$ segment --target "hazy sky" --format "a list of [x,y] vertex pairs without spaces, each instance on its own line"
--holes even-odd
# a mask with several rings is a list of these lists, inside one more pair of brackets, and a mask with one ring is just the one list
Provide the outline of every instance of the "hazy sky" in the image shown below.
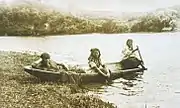
[[[96,10],[102,10],[119,11],[126,11],[124,12],[131,11],[147,11],[162,7],[166,7],[176,5],[180,5],[180,0],[43,0],[47,3],[54,6],[55,7],[67,9],[73,10],[71,9],[79,9]],[[14,1],[12,0],[5,0],[8,1]],[[3,0],[0,0],[1,1]]]
[[57,7],[61,7],[68,8],[68,5],[71,9],[75,8],[74,9],[80,8],[78,9],[96,10],[104,10],[121,11],[147,11],[162,7],[166,7],[176,5],[180,5],[180,0],[51,0],[51,1],[49,0],[49,3]]

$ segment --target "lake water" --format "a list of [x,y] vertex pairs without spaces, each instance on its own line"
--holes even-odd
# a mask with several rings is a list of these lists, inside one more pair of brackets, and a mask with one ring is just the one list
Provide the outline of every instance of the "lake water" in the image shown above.
[[89,49],[96,47],[100,49],[102,54],[102,59],[106,62],[110,62],[119,61],[121,58],[121,52],[124,46],[125,41],[129,38],[132,38],[139,47],[145,63],[145,65],[148,69],[141,77],[136,80],[127,80],[122,78],[117,80],[110,86],[101,86],[98,92],[92,92],[98,95],[104,99],[113,103],[120,108],[179,108],[180,103],[180,65],[179,61],[180,49],[179,50],[180,42],[180,31],[175,33],[155,33],[127,34],[92,34],[69,36],[63,36],[41,37],[38,38],[34,37],[0,37],[0,49],[7,51],[24,51],[49,52],[56,61],[60,61],[64,62],[81,64],[87,63],[87,59],[90,53]]

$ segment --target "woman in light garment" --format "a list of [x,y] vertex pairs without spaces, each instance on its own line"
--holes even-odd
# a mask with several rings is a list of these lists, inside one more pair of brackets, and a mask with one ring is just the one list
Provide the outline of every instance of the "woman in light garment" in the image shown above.
[[107,78],[111,77],[110,76],[110,71],[106,66],[106,65],[102,63],[100,50],[96,48],[93,48],[89,51],[91,52],[89,58],[88,57],[88,62],[90,69],[94,70],[93,71],[98,73]]
[[145,68],[143,64],[142,65],[142,60],[139,59],[136,53],[137,50],[138,52],[138,47],[135,48],[133,44],[133,40],[132,39],[128,39],[126,42],[126,46],[125,47],[122,51],[123,57],[121,61],[120,62],[121,65],[123,69],[127,69],[136,68],[140,65],[143,67],[141,68]]
[[63,63],[59,64],[54,61],[50,59],[50,55],[47,53],[42,53],[39,60],[38,60],[33,63],[32,62],[32,67],[38,69],[46,70],[51,71],[58,71],[62,69],[67,70],[65,71],[69,70],[67,66],[64,64]]

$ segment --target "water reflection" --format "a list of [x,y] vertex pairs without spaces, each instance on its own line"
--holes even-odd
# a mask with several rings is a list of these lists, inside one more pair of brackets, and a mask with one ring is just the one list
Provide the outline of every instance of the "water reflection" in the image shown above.
[[142,77],[144,72],[136,72],[134,73],[130,73],[124,74],[124,76],[123,77],[113,81],[112,83],[108,84],[94,84],[86,85],[86,88],[90,88],[90,94],[93,90],[93,94],[94,93],[100,96],[105,96],[114,95],[118,93],[118,94],[126,96],[132,96],[137,95],[143,92],[143,88],[142,85],[143,81],[143,77]]
[[130,72],[132,73],[126,73],[122,75],[122,78],[128,80],[133,80],[131,81],[136,80],[141,80],[144,73],[145,72],[132,72],[134,73]]
[[73,36],[59,36],[42,38],[42,37],[37,38],[33,37],[26,38],[14,37],[0,37],[0,49],[8,51],[26,51],[47,52],[51,54],[53,59],[54,59],[58,62],[64,61],[68,63],[73,63],[84,64],[88,62],[89,51],[92,47],[96,47],[100,49],[102,53],[102,57],[104,61],[109,62],[115,62],[120,60],[120,53],[125,41],[130,37],[138,44],[141,50],[142,56],[148,70],[141,74],[144,75],[139,75],[126,76],[122,78],[115,80],[112,84],[108,85],[99,85],[87,88],[89,89],[106,100],[115,103],[118,107],[123,108],[144,108],[146,103],[148,108],[153,108],[153,106],[159,106],[162,108],[179,108],[180,97],[179,93],[180,89],[180,67],[178,58],[180,54],[180,50],[178,49],[180,37],[179,38],[180,32],[174,33],[154,33],[122,34],[92,34],[80,36],[81,35]]

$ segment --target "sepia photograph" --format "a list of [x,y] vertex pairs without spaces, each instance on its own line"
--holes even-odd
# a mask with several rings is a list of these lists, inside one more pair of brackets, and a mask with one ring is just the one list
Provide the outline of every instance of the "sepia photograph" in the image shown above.
[[0,92],[0,108],[179,108],[180,104],[180,64],[178,58],[180,51],[178,47],[180,44],[180,1],[176,0],[0,0]]

